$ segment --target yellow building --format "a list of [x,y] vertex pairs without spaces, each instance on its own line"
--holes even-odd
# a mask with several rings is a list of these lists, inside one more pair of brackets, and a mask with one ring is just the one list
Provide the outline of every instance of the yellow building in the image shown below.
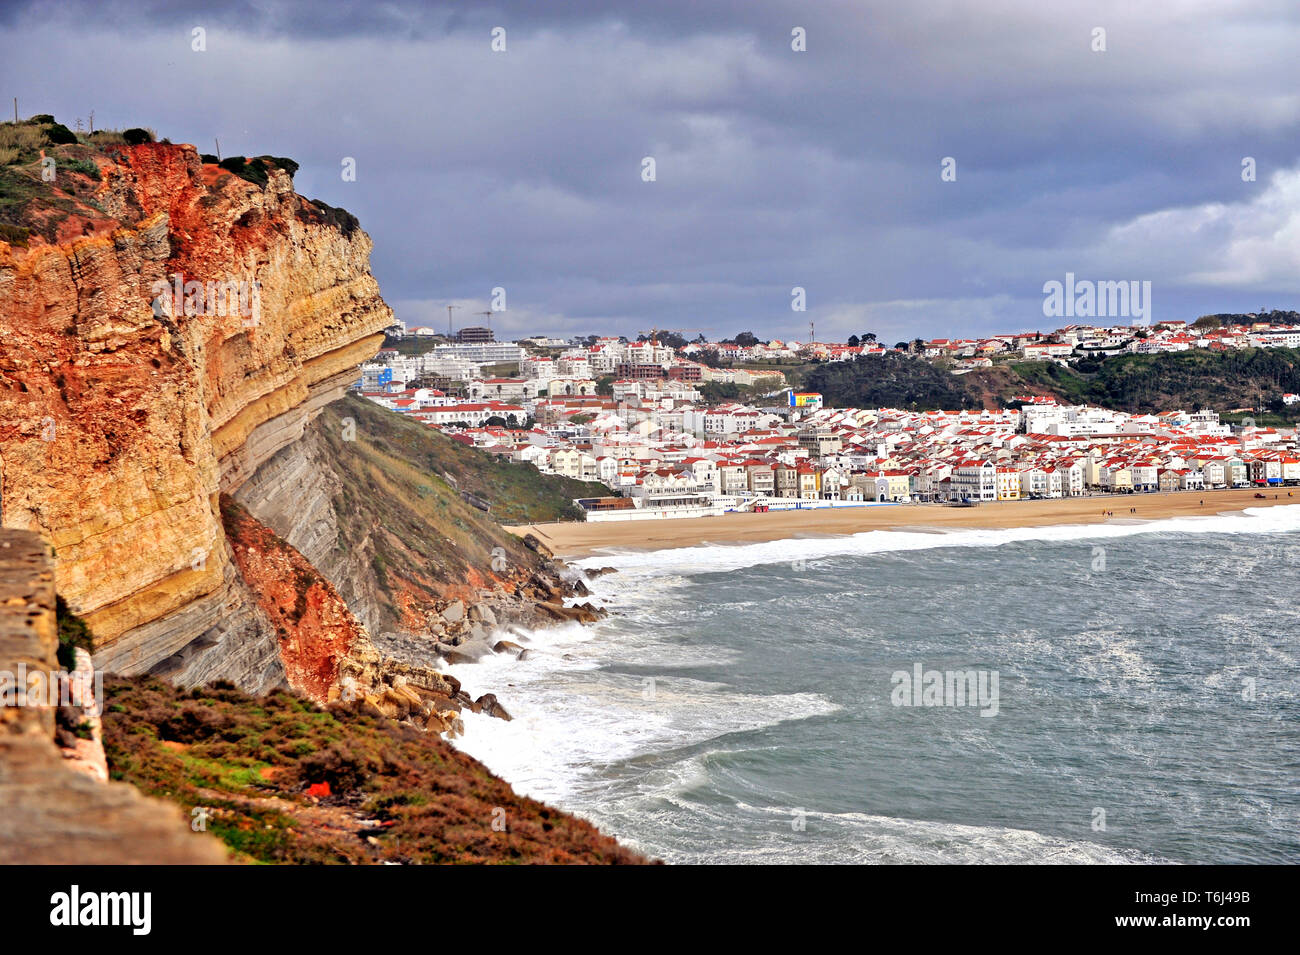
[[997,501],[1020,500],[1021,482],[1019,472],[1012,468],[998,468],[996,474]]

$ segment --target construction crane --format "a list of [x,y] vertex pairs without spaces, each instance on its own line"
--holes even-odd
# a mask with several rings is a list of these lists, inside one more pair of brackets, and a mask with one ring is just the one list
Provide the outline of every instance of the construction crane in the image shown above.
[[493,312],[490,308],[487,311],[475,313],[476,314],[486,316],[487,322],[487,327],[490,331],[491,328],[490,319]]

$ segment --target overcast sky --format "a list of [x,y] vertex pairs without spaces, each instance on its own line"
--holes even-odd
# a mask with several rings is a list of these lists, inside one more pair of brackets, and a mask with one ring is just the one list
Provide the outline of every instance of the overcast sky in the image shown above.
[[[507,311],[492,318],[501,333],[628,333],[652,327],[702,329],[712,339],[750,328],[761,336],[806,338],[812,320],[822,341],[873,330],[884,340],[1054,327],[1043,315],[1043,284],[1073,271],[1081,279],[1151,281],[1154,320],[1300,305],[1300,5],[1291,0],[1091,2],[997,0],[888,2],[729,0],[435,3],[149,2],[0,2],[0,94],[24,116],[47,111],[69,126],[94,110],[97,127],[145,126],[208,152],[285,155],[300,161],[297,191],[353,211],[374,241],[373,270],[400,319],[446,327],[446,302],[461,302],[457,324],[480,321],[494,287],[505,288]],[[807,312],[792,311],[792,287],[806,288]],[[356,159],[356,181],[342,180],[343,158]],[[943,158],[955,159],[956,181],[940,178]],[[806,51],[791,49],[794,28],[806,31]],[[655,181],[643,180],[643,158],[654,157]],[[1256,181],[1243,181],[1244,158],[1254,159]],[[495,27],[504,29],[505,51],[492,50]]]

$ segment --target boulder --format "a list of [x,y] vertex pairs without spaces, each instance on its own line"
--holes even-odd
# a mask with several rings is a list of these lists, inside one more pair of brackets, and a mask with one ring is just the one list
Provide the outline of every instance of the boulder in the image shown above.
[[461,736],[464,732],[464,725],[459,713],[453,710],[433,711],[425,717],[424,726],[427,731],[453,737]]
[[508,721],[512,720],[511,716],[501,705],[494,694],[488,693],[481,696],[474,704],[475,711]]
[[499,640],[493,647],[494,653],[504,653],[509,652],[514,653],[518,656],[522,656],[524,649],[517,644],[506,640]]
[[604,612],[588,604],[583,604],[567,607],[557,602],[544,601],[537,604],[538,609],[558,621],[575,621],[583,623],[591,623],[599,620]]
[[524,536],[523,542],[526,547],[543,557],[549,559],[553,557],[553,552],[534,535],[530,533]]
[[473,663],[476,658],[455,648],[445,645],[439,645],[438,652],[447,663],[453,665],[467,663]]
[[464,618],[465,614],[465,607],[462,601],[456,600],[442,610],[441,617],[448,624],[460,623]]
[[397,715],[397,708],[390,703],[367,693],[361,700],[359,708],[362,713],[375,717],[387,719],[394,719]]

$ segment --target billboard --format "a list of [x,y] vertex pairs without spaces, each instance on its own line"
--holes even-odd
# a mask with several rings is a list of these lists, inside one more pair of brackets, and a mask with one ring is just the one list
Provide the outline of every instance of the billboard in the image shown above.
[[811,410],[815,410],[821,408],[823,403],[823,397],[821,393],[807,392],[792,392],[791,390],[789,400],[790,407]]

